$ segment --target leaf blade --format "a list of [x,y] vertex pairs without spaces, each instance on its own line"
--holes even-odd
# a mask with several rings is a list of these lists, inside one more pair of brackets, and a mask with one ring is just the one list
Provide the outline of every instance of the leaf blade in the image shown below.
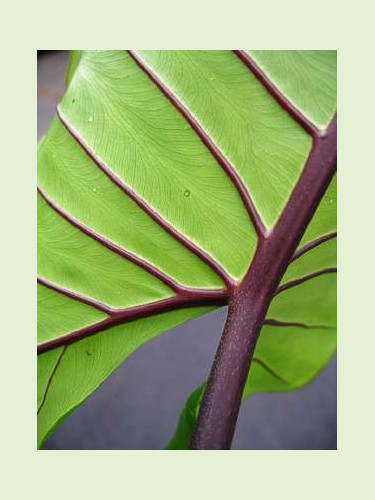
[[[56,119],[38,151],[39,183],[62,209],[112,243],[148,262],[182,286],[207,290],[224,288],[223,278],[227,286],[244,275],[254,254],[257,241],[256,217],[246,212],[241,193],[202,141],[160,91],[123,51],[77,51],[68,73],[69,88],[60,106],[60,120]],[[183,51],[165,53],[171,69],[165,72],[156,53],[138,51],[167,83],[209,134],[210,140],[231,160],[234,173],[245,183],[259,213],[269,229],[276,222],[309,153],[312,140],[291,119],[231,53],[211,51],[187,54]],[[49,234],[44,244],[41,236],[40,270],[52,281],[111,307],[130,307],[135,304],[151,304],[171,295],[171,289],[127,262],[122,264],[107,248],[101,248],[55,219],[56,223],[46,222],[42,216],[41,228]],[[129,188],[123,192],[95,165],[94,155]],[[58,422],[76,406],[72,401],[64,411],[56,414],[42,432],[44,438]],[[183,237],[177,241],[159,221],[164,220]],[[161,331],[173,313],[155,317]],[[112,329],[80,342],[97,342],[105,335],[112,336]],[[230,123],[241,139],[239,151],[233,133],[225,133]],[[324,260],[320,249],[310,266],[317,266]],[[187,61],[185,74],[179,79],[178,68],[182,60]],[[132,202],[133,198],[124,195],[133,192],[142,200],[141,206]],[[197,81],[203,90],[204,99],[194,95]],[[51,370],[51,362],[46,364],[42,388]],[[325,232],[320,215],[315,233]],[[70,364],[77,373],[85,359]],[[242,99],[237,99],[233,90],[243,89]],[[193,313],[194,308],[183,312],[180,320]],[[64,324],[63,314],[57,314],[57,322]],[[157,215],[157,220],[149,217],[152,209]],[[45,359],[46,353],[39,358],[42,367]],[[299,261],[295,273],[302,273]],[[275,163],[283,165],[276,173]],[[226,103],[232,98],[232,110]],[[66,389],[61,385],[60,398]],[[231,83],[227,90],[222,83]],[[255,105],[249,110],[247,102]],[[125,325],[114,329],[128,329]],[[192,247],[185,246],[191,240]]]

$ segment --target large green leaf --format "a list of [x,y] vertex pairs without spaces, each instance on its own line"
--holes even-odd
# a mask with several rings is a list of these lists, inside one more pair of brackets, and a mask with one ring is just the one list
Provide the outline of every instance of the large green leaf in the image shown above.
[[[259,225],[270,231],[276,223],[304,167],[312,145],[311,135],[278,103],[253,72],[232,51],[80,51],[73,55],[67,78],[68,87],[49,130],[38,149],[38,317],[38,412],[38,443],[40,447],[56,426],[94,391],[132,352],[150,339],[183,322],[207,312],[226,302],[226,286],[240,281],[249,268],[256,248]],[[324,129],[335,112],[335,51],[278,52],[254,51],[253,57],[284,94],[317,128]],[[330,297],[332,274],[326,274],[279,293],[271,306],[268,317],[280,321],[332,326],[335,318]],[[279,350],[280,339],[311,339],[293,347],[295,353],[311,351],[312,372],[299,375],[298,383],[318,370],[327,360],[330,330],[267,326],[262,334],[256,356],[265,363]],[[283,282],[333,267],[332,241],[326,242],[293,261]],[[333,232],[335,212],[332,186],[307,230],[301,246]],[[249,217],[249,204],[253,205],[259,220]],[[264,368],[259,361],[251,370],[261,372]],[[287,382],[296,385],[293,374]],[[327,353],[313,355],[313,349]],[[316,302],[303,301],[305,296]]]

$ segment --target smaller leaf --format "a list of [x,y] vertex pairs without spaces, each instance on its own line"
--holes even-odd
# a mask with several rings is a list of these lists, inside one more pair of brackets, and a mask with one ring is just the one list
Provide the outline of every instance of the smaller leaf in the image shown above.
[[[328,364],[336,349],[336,331],[332,329],[265,326],[262,332],[248,378],[245,387],[242,399],[243,402],[256,393],[271,393],[284,392],[301,388],[306,385],[321,372],[324,367]],[[189,397],[182,412],[174,435],[166,449],[171,450],[182,450],[188,448],[196,422],[200,404],[207,384],[202,384]]]

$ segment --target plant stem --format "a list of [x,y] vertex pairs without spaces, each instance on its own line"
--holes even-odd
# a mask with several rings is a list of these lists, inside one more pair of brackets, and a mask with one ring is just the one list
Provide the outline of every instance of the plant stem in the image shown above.
[[269,235],[259,239],[257,250],[248,272],[239,286],[233,291],[229,304],[229,311],[227,320],[211,371],[189,449],[229,449],[232,441],[244,387],[262,324],[275,291],[297,247],[300,240],[331,180],[336,170],[336,150],[337,126],[335,118],[324,135],[314,137],[314,144],[303,171],[279,220]]
[[259,334],[263,315],[259,309],[261,301],[256,304],[256,297],[252,297],[251,291],[246,286],[242,286],[235,294],[229,306],[229,311],[223,334],[217,352],[199,415],[196,428],[190,449],[229,449],[231,444],[240,405],[243,390]]

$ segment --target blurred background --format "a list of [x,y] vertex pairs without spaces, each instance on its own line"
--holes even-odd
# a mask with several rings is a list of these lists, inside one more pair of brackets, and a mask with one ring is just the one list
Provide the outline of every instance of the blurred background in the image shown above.
[[[226,307],[211,314],[194,320],[176,328],[151,341],[130,357],[89,399],[68,418],[45,444],[43,449],[107,449],[149,450],[164,448],[172,436],[182,409],[189,394],[207,378],[226,318]],[[255,395],[243,404],[240,413],[232,448],[251,450],[270,449],[333,450],[337,448],[337,368],[336,357],[313,383],[301,390],[283,394]],[[45,133],[55,111],[55,107],[64,93],[66,71],[69,55],[69,51],[38,51],[38,139]]]

